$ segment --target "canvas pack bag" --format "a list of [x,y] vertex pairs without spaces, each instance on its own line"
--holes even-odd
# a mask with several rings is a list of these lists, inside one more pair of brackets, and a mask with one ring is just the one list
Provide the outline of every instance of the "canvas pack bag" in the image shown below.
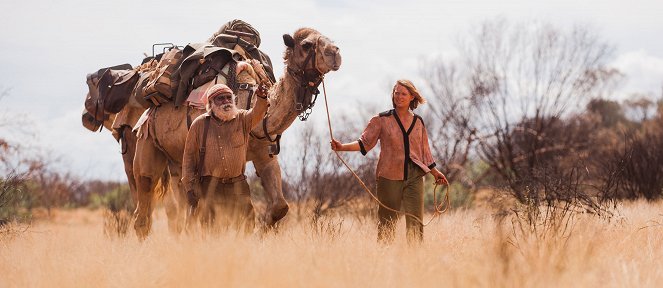
[[215,33],[208,40],[212,45],[225,48],[239,51],[248,59],[258,60],[263,66],[272,83],[276,82],[273,72],[271,60],[267,55],[258,49],[261,43],[260,33],[248,23],[239,19],[235,19],[226,23]]
[[[99,130],[103,123],[103,122],[96,119],[88,111],[84,109],[82,113],[82,122],[83,126],[89,130],[94,132]],[[105,116],[108,117],[108,115]]]
[[156,69],[151,74],[147,83],[143,89],[143,94],[147,100],[158,106],[167,101],[171,101],[176,93],[179,79],[174,79],[175,71],[178,67],[182,59],[182,50],[175,47],[169,50],[162,55]]
[[146,109],[150,107],[152,103],[148,101],[143,93],[145,88],[148,84],[151,76],[157,69],[158,61],[153,57],[148,57],[137,69],[139,76],[139,78],[135,86],[131,96],[130,101],[137,101],[139,105]]
[[241,56],[236,51],[220,47],[213,46],[206,43],[199,44],[189,44],[184,49],[184,55],[188,55],[182,62],[180,66],[176,72],[179,83],[177,93],[175,99],[175,105],[178,106],[183,104],[191,91],[207,83],[216,77],[216,75],[222,72],[227,74],[223,77],[229,76],[228,71],[223,71],[223,67],[230,62],[241,60]]
[[[236,61],[233,60],[233,54],[228,50],[222,49],[208,55],[201,60],[202,64],[198,68],[195,75],[192,79],[192,88],[195,89],[211,81],[219,74],[223,75],[227,79],[229,84],[235,76]],[[230,70],[224,71],[224,67],[229,64]]]
[[97,120],[102,121],[105,119],[105,114],[113,114],[118,112],[125,106],[138,79],[137,74],[128,63],[120,65],[99,69],[99,70],[86,76],[86,81],[89,91],[84,104],[87,111]]
[[[139,78],[135,70],[113,70],[109,69],[100,77],[99,93],[100,99],[102,99],[104,110],[108,113],[114,114],[120,112],[126,105]],[[106,83],[110,83],[107,86]]]

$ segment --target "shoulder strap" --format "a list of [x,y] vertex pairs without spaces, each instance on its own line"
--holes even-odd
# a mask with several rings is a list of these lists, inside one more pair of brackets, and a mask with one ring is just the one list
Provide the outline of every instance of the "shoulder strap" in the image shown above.
[[197,172],[199,177],[202,177],[202,172],[204,161],[206,149],[207,136],[210,123],[210,118],[211,118],[209,115],[205,116],[202,143],[199,150],[199,161],[198,170]]
[[417,114],[414,114],[414,117],[419,119],[424,127],[425,127],[425,124],[422,117]]
[[387,110],[389,111],[385,111],[378,114],[380,117],[384,117],[392,115],[392,111],[394,110]]

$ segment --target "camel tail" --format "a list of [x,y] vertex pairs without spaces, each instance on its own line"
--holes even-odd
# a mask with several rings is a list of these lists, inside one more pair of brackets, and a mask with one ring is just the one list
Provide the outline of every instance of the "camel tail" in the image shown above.
[[170,174],[168,170],[169,169],[164,169],[163,175],[162,176],[159,180],[155,187],[155,196],[157,200],[162,200],[166,194],[167,194],[170,189]]

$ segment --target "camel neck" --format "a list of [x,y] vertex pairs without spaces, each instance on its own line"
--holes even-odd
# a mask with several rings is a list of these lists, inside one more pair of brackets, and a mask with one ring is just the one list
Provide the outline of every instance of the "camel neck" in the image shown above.
[[[270,135],[274,135],[281,134],[296,120],[297,116],[300,112],[295,109],[295,100],[297,89],[301,83],[287,71],[287,66],[284,74],[270,91],[269,103],[270,105],[267,112],[268,118],[266,129]],[[265,137],[263,128],[254,129],[253,133],[260,137]]]

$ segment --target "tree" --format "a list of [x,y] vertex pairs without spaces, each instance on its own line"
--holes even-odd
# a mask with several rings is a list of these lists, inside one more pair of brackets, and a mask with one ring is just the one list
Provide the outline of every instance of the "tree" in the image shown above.
[[[554,170],[558,173],[557,177],[581,181],[576,173],[583,163],[579,152],[588,145],[586,134],[591,125],[571,119],[581,111],[591,97],[601,96],[621,75],[618,71],[606,66],[614,49],[589,28],[578,25],[569,29],[560,29],[544,23],[530,23],[512,24],[502,18],[483,23],[461,40],[460,47],[460,58],[453,60],[440,59],[427,69],[435,110],[432,114],[434,121],[446,126],[447,132],[441,134],[449,140],[439,142],[446,146],[441,153],[450,163],[466,161],[466,157],[473,154],[490,166],[491,171],[499,175],[515,198],[524,203],[560,196],[544,194],[551,181],[560,181],[551,177]],[[461,154],[456,153],[456,143],[462,143]]]
[[[286,196],[294,202],[297,207],[297,217],[301,218],[306,209],[310,209],[311,220],[315,222],[321,217],[339,208],[343,207],[365,195],[362,188],[356,181],[353,176],[333,154],[329,145],[328,135],[325,130],[316,132],[314,125],[307,125],[300,130],[296,155],[291,159],[286,159],[283,171],[288,182],[284,190]],[[344,153],[343,155],[351,166],[355,168],[359,176],[364,179],[375,179],[374,172],[375,163],[370,156],[366,159],[358,153]],[[350,137],[340,130],[337,136],[343,139]]]
[[[0,145],[0,225],[19,218],[19,207],[25,195],[26,187],[26,183],[29,176],[41,167],[32,159],[24,156],[25,149],[20,144],[2,137],[8,135],[11,130],[21,130],[21,126],[25,125],[27,122],[23,116],[14,114],[4,110],[0,112]],[[0,101],[9,94],[10,89],[0,89]]]
[[439,159],[441,171],[445,171],[447,179],[451,182],[460,182],[471,188],[475,188],[475,183],[480,181],[481,175],[473,180],[469,175],[471,170],[468,166],[471,159],[470,154],[474,144],[477,140],[477,130],[472,125],[472,118],[476,113],[476,107],[469,104],[466,97],[469,91],[463,77],[465,76],[457,63],[448,63],[442,59],[432,60],[432,65],[425,64],[422,72],[432,96],[427,99],[430,111],[422,116],[426,119],[426,126],[428,130],[431,149],[436,159]]
[[641,94],[633,94],[630,99],[626,99],[624,102],[625,105],[632,114],[636,121],[643,122],[649,119],[649,116],[655,112],[655,102],[650,99],[647,95]]
[[623,109],[618,102],[599,98],[594,98],[589,101],[586,107],[588,113],[596,115],[600,120],[602,127],[607,128],[611,128],[615,127],[618,123],[629,123],[625,116]]

